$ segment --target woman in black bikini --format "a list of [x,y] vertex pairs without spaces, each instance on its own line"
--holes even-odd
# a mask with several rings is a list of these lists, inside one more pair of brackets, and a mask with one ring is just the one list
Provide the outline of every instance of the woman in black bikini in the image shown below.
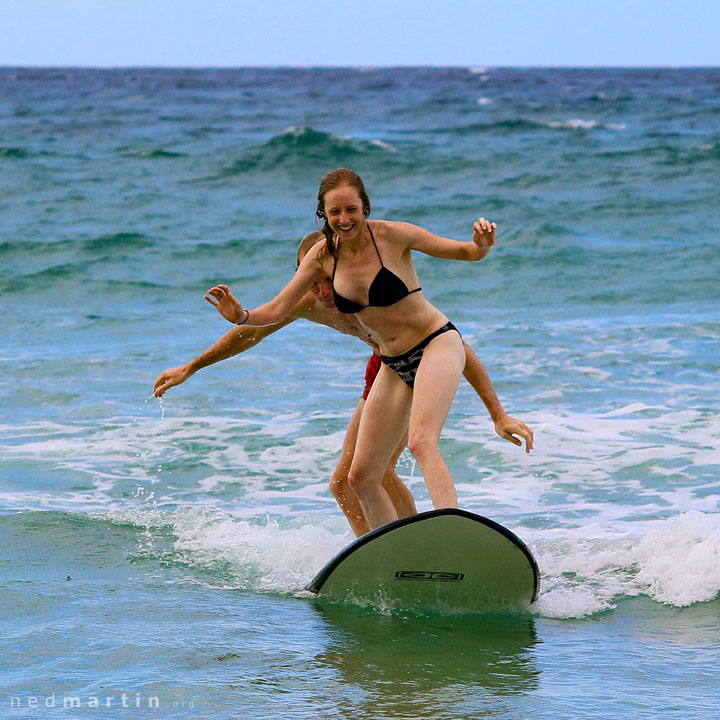
[[424,298],[411,259],[411,249],[442,258],[473,261],[484,259],[493,244],[496,225],[482,218],[474,223],[472,241],[462,242],[444,238],[407,222],[369,221],[370,201],[360,176],[344,168],[327,173],[319,187],[317,215],[324,220],[324,238],[306,254],[291,282],[271,301],[251,311],[244,309],[224,284],[211,289],[206,297],[228,321],[259,327],[280,322],[323,272],[332,277],[334,300],[339,311],[354,314],[380,348],[383,365],[368,398],[360,426],[355,455],[348,478],[373,529],[398,517],[381,483],[385,467],[407,428],[409,432],[408,444],[421,469],[435,508],[457,507],[457,496],[450,473],[438,450],[439,437],[464,369],[465,353],[459,333],[446,316]]

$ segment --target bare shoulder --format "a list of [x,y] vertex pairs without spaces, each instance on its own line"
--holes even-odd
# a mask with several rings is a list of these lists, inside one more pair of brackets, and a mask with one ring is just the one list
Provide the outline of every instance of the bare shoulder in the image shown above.
[[307,242],[309,243],[313,240],[317,240],[307,249],[307,253],[299,266],[307,268],[316,276],[320,273],[332,274],[332,269],[334,265],[334,258],[329,251],[325,237],[322,232],[317,232],[305,237],[311,239]]
[[408,222],[396,221],[376,220],[372,222],[371,227],[377,238],[386,243],[400,245],[402,250],[411,247],[419,234],[425,232],[421,227]]

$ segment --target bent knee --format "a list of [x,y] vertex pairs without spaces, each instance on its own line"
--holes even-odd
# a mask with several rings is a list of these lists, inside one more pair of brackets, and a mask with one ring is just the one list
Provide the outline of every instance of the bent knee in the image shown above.
[[356,469],[352,468],[348,474],[348,482],[351,489],[358,495],[362,495],[375,485],[378,484],[381,478],[377,479],[370,474],[369,472],[362,469]]
[[335,472],[331,477],[329,483],[329,488],[333,496],[337,499],[342,498],[349,489],[349,484],[347,472]]
[[421,431],[411,431],[408,438],[408,447],[415,458],[420,462],[429,455],[439,453],[437,439],[426,434]]
[[347,480],[350,487],[354,490],[360,488],[366,484],[367,480],[367,475],[363,472],[351,469],[347,476]]

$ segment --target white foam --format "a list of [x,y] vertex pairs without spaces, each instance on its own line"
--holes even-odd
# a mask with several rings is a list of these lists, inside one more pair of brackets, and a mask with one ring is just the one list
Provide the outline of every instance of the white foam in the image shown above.
[[720,591],[720,515],[708,515],[697,512],[688,512],[678,517],[672,518],[647,533],[642,539],[637,548],[640,561],[640,569],[635,579],[640,586],[646,588],[649,595],[658,601],[680,606],[713,599]]
[[[244,520],[216,510],[184,507],[170,512],[126,510],[111,512],[106,516],[110,521],[140,526],[152,534],[170,530],[174,537],[171,553],[159,548],[157,552],[166,561],[170,559],[199,571],[214,584],[229,587],[286,593],[301,594],[304,587],[327,561],[352,539],[351,534],[341,523],[314,519],[310,522],[280,525],[277,518]],[[142,551],[152,554],[153,543],[142,537]]]
[[665,520],[653,522],[645,533],[614,538],[588,538],[585,529],[572,534],[557,533],[538,535],[532,546],[543,575],[536,611],[542,616],[559,618],[580,617],[614,607],[620,598],[645,595],[658,602],[678,607],[713,600],[720,592],[720,514],[708,514],[691,511]]
[[[541,593],[534,609],[538,615],[554,618],[576,618],[613,608],[621,598],[645,595],[660,603],[677,607],[713,600],[720,591],[720,515],[690,512],[650,524],[646,533],[613,537],[589,537],[585,528],[572,532],[553,530],[536,532],[526,539],[538,562],[541,572]],[[220,586],[302,595],[304,586],[329,559],[353,539],[341,518],[313,517],[289,522],[277,517],[243,519],[215,510],[185,507],[173,511],[141,510],[117,510],[102,517],[114,522],[129,523],[147,530],[139,539],[139,550],[193,569],[198,580]],[[172,536],[170,552],[163,544],[169,530]]]
[[659,406],[650,406],[640,402],[636,402],[620,408],[600,414],[599,417],[604,418],[609,418],[626,416],[647,410],[656,410],[663,409]]
[[548,127],[556,129],[586,130],[597,129],[604,129],[620,131],[627,130],[627,126],[619,123],[605,123],[593,120],[587,120],[580,118],[575,118],[562,121],[549,121],[545,123]]
[[[720,417],[704,408],[672,407],[649,398],[616,406],[607,403],[596,412],[576,412],[560,407],[520,415],[535,431],[537,449],[530,455],[495,435],[487,416],[463,412],[464,399],[449,419],[443,441],[456,476],[461,506],[492,518],[514,530],[535,552],[544,578],[537,612],[550,617],[578,617],[613,607],[620,598],[642,594],[675,607],[713,599],[720,588],[718,557],[720,553],[720,478],[708,475],[716,465]],[[223,585],[286,592],[297,592],[329,558],[352,538],[326,486],[343,438],[342,430],[327,432],[323,429],[333,414],[314,414],[303,422],[297,412],[278,415],[245,407],[241,417],[175,416],[146,420],[109,419],[101,426],[47,423],[7,427],[9,442],[3,445],[4,456],[61,473],[72,481],[55,484],[54,477],[30,486],[5,486],[1,499],[7,508],[101,512],[120,519],[119,506],[133,524],[147,529],[142,541],[152,547],[172,535],[171,557]],[[420,510],[430,508],[424,482],[406,455],[399,467],[417,497]],[[171,478],[170,468],[175,461],[188,471]],[[259,512],[272,512],[271,520],[257,518]],[[156,509],[182,504],[181,510]]]
[[[535,430],[536,448],[530,456],[496,435],[486,415],[451,414],[442,443],[454,442],[462,454],[459,462],[447,456],[460,490],[461,505],[518,525],[530,516],[557,527],[604,527],[607,535],[631,532],[637,522],[649,517],[665,517],[690,510],[717,512],[720,477],[713,483],[707,475],[708,469],[717,466],[717,440],[720,436],[720,417],[702,410],[675,409],[638,402],[596,413],[534,411],[520,416]],[[281,416],[257,415],[245,409],[243,419],[220,417],[167,417],[161,421],[137,422],[109,421],[100,427],[30,425],[12,428],[14,442],[3,444],[4,457],[39,464],[76,477],[72,487],[47,485],[40,497],[37,487],[6,487],[3,494],[10,507],[30,507],[42,496],[42,507],[82,509],[83,497],[88,503],[87,510],[111,509],[138,485],[153,491],[162,502],[208,505],[239,512],[238,496],[250,511],[269,501],[268,510],[277,511],[275,503],[287,505],[291,497],[299,501],[292,515],[333,505],[326,486],[342,444],[343,430],[300,435],[308,429],[293,412]],[[200,458],[203,469],[172,476],[172,466],[195,466]],[[404,463],[399,474],[411,477],[410,464]],[[698,468],[704,468],[705,477],[698,479]],[[416,487],[424,487],[418,473]]]
[[669,411],[661,406],[634,404],[605,413],[539,412],[523,414],[522,419],[534,429],[536,449],[529,455],[496,435],[486,416],[475,416],[457,424],[451,420],[443,435],[463,447],[463,471],[455,476],[462,506],[522,527],[528,517],[543,526],[572,528],[581,526],[608,536],[619,536],[638,531],[638,525],[649,519],[658,519],[692,510],[709,513],[717,512],[720,488],[707,478],[698,479],[698,468],[717,467],[717,451],[713,438],[720,438],[720,418],[700,411],[688,410]]
[[384,141],[377,139],[373,139],[369,141],[371,145],[381,148],[390,152],[396,153],[397,149],[388,143]]
[[[174,463],[195,463],[199,457],[204,465],[214,470],[198,481],[197,489],[207,492],[242,480],[249,490],[263,488],[269,478],[284,478],[292,486],[309,478],[329,478],[342,443],[344,432],[333,432],[320,436],[298,437],[308,420],[297,413],[255,415],[246,409],[242,419],[223,417],[173,417],[147,420],[108,419],[103,426],[35,423],[10,428],[14,442],[3,444],[3,457],[42,465],[77,476],[76,484],[95,488],[91,498],[88,490],[80,493],[63,489],[43,496],[43,504],[63,508],[70,502],[76,510],[84,496],[90,503],[87,509],[97,511],[102,502],[107,502],[107,509],[115,507],[111,494],[134,484],[148,485],[170,480],[168,468]],[[6,499],[15,507],[24,498],[30,504],[39,498],[35,490],[6,492]],[[203,500],[211,505],[214,498],[205,496]],[[174,484],[183,484],[183,478],[177,477]]]

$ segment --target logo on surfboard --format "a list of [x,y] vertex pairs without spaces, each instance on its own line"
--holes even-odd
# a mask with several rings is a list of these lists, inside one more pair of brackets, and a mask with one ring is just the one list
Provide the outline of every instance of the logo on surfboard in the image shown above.
[[395,579],[417,581],[448,582],[459,582],[464,578],[464,574],[460,573],[429,571],[397,571],[395,574]]

